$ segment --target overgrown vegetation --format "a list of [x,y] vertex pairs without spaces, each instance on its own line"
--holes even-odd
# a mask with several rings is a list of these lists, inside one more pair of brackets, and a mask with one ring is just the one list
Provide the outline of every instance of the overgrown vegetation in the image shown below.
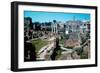
[[57,54],[56,59],[60,58],[61,56],[61,52],[63,51],[59,48],[56,52]]
[[87,53],[84,52],[80,54],[80,59],[88,59],[88,53]]

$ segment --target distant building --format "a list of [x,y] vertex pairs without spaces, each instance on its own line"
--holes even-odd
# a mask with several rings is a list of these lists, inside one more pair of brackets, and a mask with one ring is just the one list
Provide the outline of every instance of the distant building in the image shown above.
[[52,32],[54,33],[58,33],[58,26],[57,28],[58,24],[56,20],[54,20],[51,25]]
[[89,32],[90,30],[90,22],[88,21],[83,21],[83,23],[80,27],[81,33]]
[[79,32],[80,30],[80,26],[82,23],[83,22],[76,20],[78,21],[67,21],[66,24],[66,30],[70,31],[69,32],[69,33],[74,32]]
[[69,20],[71,21],[67,21],[66,24],[65,31],[66,29],[65,33],[69,35],[69,39],[65,41],[67,42],[65,44],[67,45],[65,46],[73,47],[80,46],[80,26],[84,23],[82,21],[76,20]]
[[41,23],[41,30],[50,31],[51,31],[51,22],[44,22],[46,23]]
[[64,22],[59,22],[58,25],[58,32],[61,33],[65,34],[65,29],[66,27]]
[[80,40],[80,27],[83,23],[82,22],[77,20],[72,20],[74,21],[67,21],[66,24],[66,30],[69,35],[70,40],[71,39],[75,39]]
[[52,32],[55,33],[65,33],[65,26],[64,25],[66,24],[60,21],[56,21],[54,20],[51,25]]
[[80,34],[80,33],[84,33],[82,34],[89,32],[90,32],[90,22],[88,21],[89,22],[85,21],[73,20],[68,21],[66,22],[66,26],[65,29],[66,29],[65,33],[69,35],[69,39],[67,40],[66,41],[66,46],[80,46],[81,39]]

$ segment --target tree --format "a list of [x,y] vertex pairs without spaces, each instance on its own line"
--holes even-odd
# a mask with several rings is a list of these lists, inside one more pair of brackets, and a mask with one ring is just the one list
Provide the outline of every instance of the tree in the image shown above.
[[52,21],[55,23],[58,21],[54,20]]

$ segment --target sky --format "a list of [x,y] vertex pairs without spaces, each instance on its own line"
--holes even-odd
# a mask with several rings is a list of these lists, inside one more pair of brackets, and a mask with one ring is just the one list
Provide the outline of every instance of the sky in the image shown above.
[[32,18],[32,22],[52,22],[54,20],[58,21],[65,22],[69,20],[73,20],[75,17],[75,20],[81,20],[81,21],[85,20],[90,21],[90,14],[78,13],[70,13],[56,12],[47,12],[33,11],[24,11],[24,17],[31,17]]

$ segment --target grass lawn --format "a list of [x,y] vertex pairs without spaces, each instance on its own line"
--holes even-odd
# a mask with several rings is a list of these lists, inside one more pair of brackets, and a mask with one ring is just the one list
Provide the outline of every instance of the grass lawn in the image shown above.
[[33,40],[32,43],[33,44],[35,45],[36,49],[36,53],[43,47],[48,44],[48,42],[44,40],[38,39],[37,40]]

